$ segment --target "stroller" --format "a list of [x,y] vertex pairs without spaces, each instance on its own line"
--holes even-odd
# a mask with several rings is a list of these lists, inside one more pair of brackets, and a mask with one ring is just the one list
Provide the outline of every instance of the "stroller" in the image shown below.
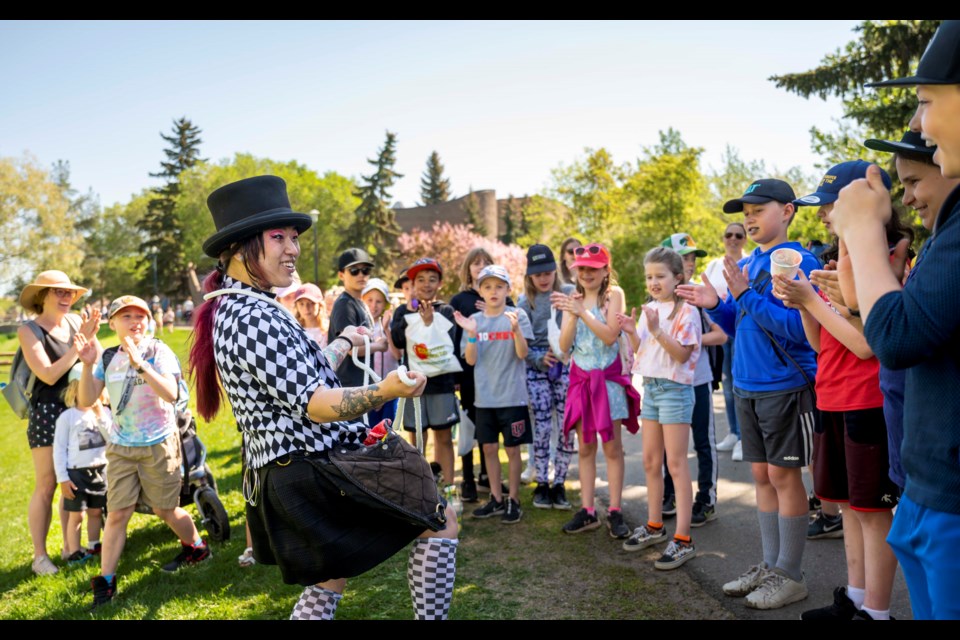
[[[218,542],[229,541],[230,533],[229,517],[217,493],[216,480],[206,460],[206,449],[197,434],[197,424],[188,408],[181,409],[178,401],[177,419],[182,457],[182,483],[180,495],[180,506],[184,507],[192,503],[196,505],[209,538]],[[152,507],[143,503],[137,503],[136,512],[153,515]]]

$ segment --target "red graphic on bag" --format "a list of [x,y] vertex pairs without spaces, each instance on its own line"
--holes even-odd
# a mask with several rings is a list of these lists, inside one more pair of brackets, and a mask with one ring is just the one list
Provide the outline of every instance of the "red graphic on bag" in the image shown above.
[[387,436],[389,427],[392,422],[388,419],[384,419],[379,423],[368,431],[368,433],[363,443],[366,447],[372,445],[384,440]]
[[511,424],[511,432],[514,437],[518,438],[522,437],[525,431],[525,421],[521,420]]
[[420,343],[414,345],[414,353],[418,358],[422,360],[426,360],[429,356],[429,350],[426,344]]

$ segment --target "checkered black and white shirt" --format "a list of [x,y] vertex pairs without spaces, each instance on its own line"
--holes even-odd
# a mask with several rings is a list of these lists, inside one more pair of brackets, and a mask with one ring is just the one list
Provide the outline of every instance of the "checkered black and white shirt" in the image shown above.
[[[247,466],[255,469],[293,451],[316,452],[327,450],[339,442],[362,442],[366,429],[362,422],[315,423],[307,416],[307,406],[317,387],[339,388],[341,384],[317,344],[305,334],[293,317],[265,301],[246,295],[225,294],[221,296],[215,315],[214,334],[215,362],[245,443]],[[223,288],[245,289],[272,296],[226,276]]]

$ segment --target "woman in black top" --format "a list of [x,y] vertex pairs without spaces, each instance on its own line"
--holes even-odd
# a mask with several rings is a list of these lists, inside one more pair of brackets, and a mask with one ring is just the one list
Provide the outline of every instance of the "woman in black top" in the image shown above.
[[361,330],[350,327],[321,350],[303,331],[290,314],[274,305],[269,288],[289,286],[299,251],[298,234],[312,224],[309,216],[291,211],[283,180],[265,175],[226,185],[211,194],[207,201],[219,231],[204,243],[204,252],[219,259],[217,270],[205,279],[204,291],[227,290],[198,309],[190,361],[197,386],[198,412],[210,420],[222,404],[220,382],[230,402],[245,444],[244,494],[256,562],[279,565],[285,583],[306,586],[292,613],[294,619],[332,619],[348,577],[358,575],[385,560],[413,540],[408,575],[417,618],[445,618],[452,593],[457,530],[455,513],[446,508],[446,528],[437,533],[385,515],[379,510],[352,500],[333,485],[324,470],[331,449],[352,449],[363,440],[368,430],[357,418],[392,398],[420,396],[427,379],[419,373],[409,373],[415,384],[408,387],[394,371],[379,384],[343,389],[334,371],[355,344],[362,344]]
[[[87,289],[73,284],[65,273],[55,270],[41,272],[35,280],[21,292],[20,303],[26,310],[37,314],[36,319],[19,327],[18,336],[25,361],[36,376],[28,422],[27,437],[32,454],[35,472],[35,486],[28,508],[28,521],[34,548],[33,571],[39,575],[56,574],[58,570],[46,552],[46,539],[52,517],[52,502],[57,484],[52,451],[56,420],[66,408],[61,397],[67,385],[68,373],[79,357],[72,338],[77,330],[83,331],[88,340],[95,340],[101,314],[96,310],[84,315],[83,320],[69,313],[72,306]],[[60,518],[65,541],[67,520],[61,499]]]

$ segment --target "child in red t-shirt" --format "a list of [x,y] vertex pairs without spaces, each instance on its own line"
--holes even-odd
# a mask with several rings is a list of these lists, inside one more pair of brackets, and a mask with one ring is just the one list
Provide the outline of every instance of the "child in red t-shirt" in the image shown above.
[[[862,334],[862,325],[856,315],[845,319],[824,293],[815,291],[801,271],[798,280],[788,280],[782,275],[775,276],[774,294],[783,299],[785,305],[800,309],[804,330],[811,345],[818,353],[816,384],[817,407],[821,410],[822,430],[814,433],[814,491],[821,501],[839,503],[842,508],[849,585],[835,588],[833,605],[803,612],[801,619],[889,619],[890,600],[897,561],[885,540],[892,522],[892,511],[899,499],[898,487],[889,479],[886,427],[879,381],[879,363]],[[840,190],[854,180],[865,176],[869,163],[859,160],[839,164],[829,169],[817,192],[794,201],[796,205],[820,205],[817,214],[827,229],[831,230],[830,215]],[[890,186],[890,177],[883,172],[884,185]],[[823,256],[836,252],[836,245]]]

